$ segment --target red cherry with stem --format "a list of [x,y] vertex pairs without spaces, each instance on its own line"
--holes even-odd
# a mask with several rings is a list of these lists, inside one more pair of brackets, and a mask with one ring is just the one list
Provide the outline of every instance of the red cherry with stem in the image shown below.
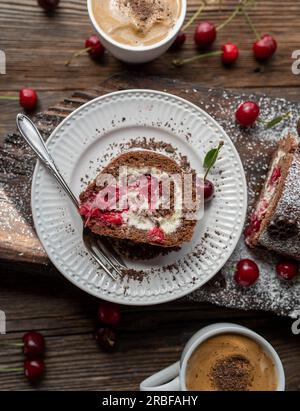
[[42,377],[45,372],[45,364],[43,360],[41,359],[29,359],[31,360],[26,360],[24,363],[24,372],[26,377],[30,382],[34,382],[38,380]]
[[88,53],[93,59],[96,59],[100,57],[104,54],[105,50],[105,49],[100,40],[96,35],[93,35],[86,39],[85,44],[85,48],[80,50],[72,55],[70,59],[65,62],[66,67],[67,66],[72,62],[73,58],[75,58]]
[[234,44],[230,42],[224,44],[221,49],[223,52],[221,56],[222,62],[225,64],[231,64],[235,62],[237,60],[239,53],[238,47]]
[[236,120],[241,126],[246,127],[253,125],[257,118],[259,114],[260,110],[259,106],[254,102],[252,101],[248,101],[241,103],[237,109],[235,114]]
[[246,287],[253,285],[257,280],[259,276],[259,269],[256,263],[249,259],[241,259],[237,264],[235,273],[234,278],[237,284],[241,286]]
[[279,262],[276,266],[276,271],[278,275],[282,278],[286,280],[290,280],[294,278],[298,273],[298,266],[295,262],[289,261],[282,261],[284,262]]
[[120,319],[120,307],[116,304],[108,302],[104,302],[99,305],[98,314],[98,318],[100,322],[108,325],[116,325],[119,323]]
[[205,179],[204,182],[203,191],[204,189],[204,200],[205,202],[209,202],[212,198],[214,194],[214,184],[209,180]]
[[22,88],[19,93],[19,101],[21,106],[25,109],[30,111],[36,108],[38,100],[38,98],[37,94],[34,89],[30,88]]
[[208,21],[199,22],[195,29],[194,36],[194,40],[198,47],[202,49],[203,49],[207,48],[213,44],[216,38],[217,34],[216,28],[214,24]]
[[202,2],[200,6],[197,10],[189,20],[182,28],[182,29],[177,35],[172,45],[172,48],[177,49],[181,47],[185,42],[186,40],[186,36],[185,32],[188,27],[197,19],[205,7],[205,4],[203,3]]
[[97,58],[103,55],[105,50],[105,49],[100,40],[96,35],[93,35],[86,39],[85,46],[86,49],[89,49],[88,52],[92,58]]
[[45,340],[42,334],[32,331],[27,333],[23,336],[23,351],[24,355],[31,358],[35,358],[39,357],[43,355],[45,350]]
[[257,40],[254,42],[253,46],[253,50],[255,57],[259,60],[266,60],[270,58],[276,51],[277,47],[277,43],[275,39],[270,35],[269,34],[265,34],[262,36],[259,34],[253,22],[242,6],[241,10],[245,18],[252,30]]
[[185,42],[186,40],[186,35],[183,31],[179,31],[179,32],[176,37],[171,47],[175,49],[176,49],[180,48]]
[[272,57],[275,52],[276,52],[277,48],[277,43],[275,39],[270,35],[266,34],[261,37],[261,38],[254,42],[253,46],[253,50],[255,57],[259,60],[266,60]]
[[212,51],[204,53],[200,53],[195,56],[185,59],[182,60],[178,59],[174,59],[172,63],[176,66],[181,66],[188,63],[201,59],[203,59],[214,56],[218,56],[221,55],[221,59],[223,63],[228,65],[233,63],[237,60],[239,53],[238,47],[232,43],[229,42],[224,44],[221,48],[221,50]]

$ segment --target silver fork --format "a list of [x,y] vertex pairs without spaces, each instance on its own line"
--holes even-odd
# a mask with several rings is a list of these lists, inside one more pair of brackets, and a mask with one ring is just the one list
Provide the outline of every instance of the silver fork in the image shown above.
[[[79,202],[60,173],[41,136],[38,130],[32,121],[26,116],[18,113],[16,122],[19,132],[42,162],[54,177],[61,187],[71,200],[79,214]],[[109,256],[105,253],[101,247],[101,242],[99,245],[99,239],[96,239],[88,227],[84,227],[84,220],[82,216],[83,226],[82,238],[85,245],[91,255],[94,259],[112,279],[117,280],[116,275],[111,271],[113,270],[120,275],[122,275],[122,273],[116,264],[123,268],[127,267],[119,261],[116,256],[112,254]],[[110,269],[110,271],[99,257],[98,252]]]

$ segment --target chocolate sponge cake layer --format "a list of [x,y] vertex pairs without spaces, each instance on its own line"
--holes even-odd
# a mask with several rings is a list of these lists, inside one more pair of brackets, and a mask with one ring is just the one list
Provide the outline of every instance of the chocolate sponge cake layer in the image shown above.
[[[112,160],[97,176],[80,195],[81,209],[86,220],[86,224],[95,234],[132,241],[136,243],[143,243],[155,245],[162,247],[174,247],[191,240],[197,220],[187,218],[187,211],[184,207],[180,210],[176,209],[176,202],[178,198],[178,186],[171,180],[169,195],[170,207],[165,209],[161,206],[154,208],[150,206],[149,199],[153,197],[152,186],[156,173],[163,176],[184,175],[181,167],[173,160],[166,156],[150,151],[138,150],[124,153]],[[107,189],[108,185],[103,176],[112,175],[119,184],[120,167],[126,167],[131,180],[128,191],[132,195],[137,195],[144,207],[120,207],[121,199],[117,197],[117,206],[108,210],[97,210],[102,190]],[[116,189],[119,194],[122,190],[119,185]]]
[[300,152],[298,139],[289,134],[287,137],[281,140],[273,156],[265,184],[262,190],[254,212],[251,217],[250,223],[246,231],[246,243],[251,246],[256,246],[263,247],[289,257],[300,260]]

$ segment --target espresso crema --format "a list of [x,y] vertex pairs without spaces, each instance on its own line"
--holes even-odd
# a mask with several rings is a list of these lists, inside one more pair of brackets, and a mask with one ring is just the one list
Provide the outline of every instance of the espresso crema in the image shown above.
[[106,34],[116,41],[123,44],[133,46],[148,46],[159,42],[167,36],[174,26],[181,13],[181,0],[93,0],[93,14],[98,24]]
[[222,334],[210,338],[199,345],[192,354],[188,362],[186,372],[186,385],[188,390],[203,391],[274,391],[277,389],[278,381],[277,373],[272,359],[266,354],[261,346],[255,341],[245,336],[237,334]]

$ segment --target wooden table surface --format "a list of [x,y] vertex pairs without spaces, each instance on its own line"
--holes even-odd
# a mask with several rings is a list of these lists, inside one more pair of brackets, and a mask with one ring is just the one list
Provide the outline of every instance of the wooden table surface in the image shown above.
[[[8,334],[0,337],[2,341],[19,341],[25,331],[33,329],[43,332],[47,339],[47,377],[37,386],[31,387],[21,374],[0,374],[0,390],[52,389],[57,390],[111,390],[134,390],[145,377],[178,359],[185,342],[193,333],[204,325],[219,321],[231,321],[245,325],[260,333],[270,341],[278,351],[283,361],[286,373],[287,390],[300,390],[300,356],[299,337],[291,333],[291,320],[260,312],[246,312],[220,308],[205,304],[175,302],[167,305],[142,308],[122,307],[122,320],[118,329],[119,347],[115,353],[103,353],[97,346],[93,338],[97,308],[97,300],[77,289],[54,270],[35,265],[11,264],[2,260],[0,266],[0,309],[6,312]],[[121,71],[138,70],[119,62],[107,54],[102,62],[94,62],[86,56],[79,58],[69,67],[64,67],[64,61],[72,52],[81,48],[85,39],[92,31],[86,11],[85,0],[62,0],[56,15],[48,17],[36,5],[36,0],[10,1],[0,0],[0,22],[1,28],[0,49],[5,51],[7,58],[7,74],[0,76],[0,94],[14,95],[22,86],[33,86],[39,93],[41,110],[76,90],[90,88],[111,75]],[[259,64],[252,58],[251,47],[253,35],[241,16],[219,34],[218,44],[229,40],[239,44],[242,53],[238,62],[231,70],[222,67],[218,58],[212,58],[180,68],[171,67],[171,59],[175,56],[188,57],[196,53],[192,39],[192,29],[188,30],[188,41],[180,53],[170,52],[153,62],[137,68],[144,73],[187,80],[215,87],[223,87],[233,89],[251,89],[298,101],[300,77],[291,73],[292,51],[300,47],[300,34],[299,29],[300,7],[298,0],[286,0],[283,5],[281,0],[260,0],[250,12],[260,32],[270,32],[278,39],[279,49],[274,59],[266,64]],[[15,115],[19,110],[17,102],[1,102],[0,137],[14,128]],[[232,11],[237,1],[222,0],[221,7],[210,5],[204,13],[204,17],[219,23]],[[19,349],[0,346],[0,367],[8,366],[19,367],[24,359]],[[199,4],[197,0],[188,0],[188,15],[192,14]]]

